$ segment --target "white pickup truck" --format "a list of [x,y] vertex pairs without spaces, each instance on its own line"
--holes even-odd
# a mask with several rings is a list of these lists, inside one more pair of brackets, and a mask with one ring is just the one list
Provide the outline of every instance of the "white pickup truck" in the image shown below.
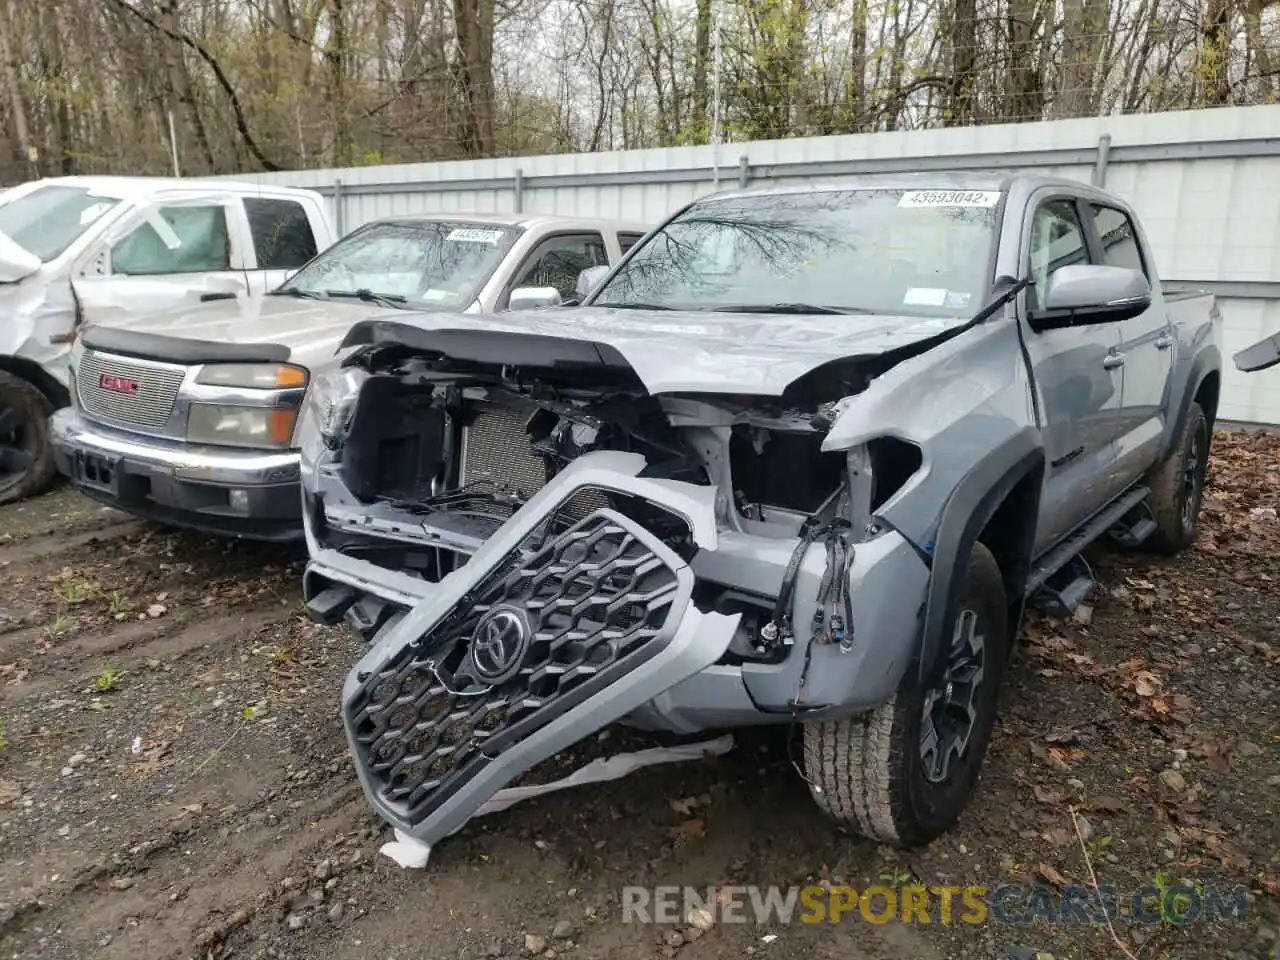
[[55,476],[55,463],[46,427],[50,412],[69,403],[68,354],[81,324],[113,326],[140,315],[197,305],[208,300],[248,298],[274,288],[337,239],[322,196],[312,191],[232,182],[138,177],[83,176],[46,179],[18,185],[0,193],[0,504],[38,492]]
[[579,295],[581,274],[617,264],[648,229],[644,224],[610,220],[524,215],[426,214],[375,221],[359,227],[263,297],[198,305],[110,326],[91,324],[81,332],[71,358],[73,403],[50,418],[50,433],[58,468],[88,495],[127,512],[197,529],[255,539],[295,539],[303,536],[298,452],[294,437],[297,415],[315,375],[337,365],[337,347],[357,321],[429,310],[451,316],[485,314],[558,304]]

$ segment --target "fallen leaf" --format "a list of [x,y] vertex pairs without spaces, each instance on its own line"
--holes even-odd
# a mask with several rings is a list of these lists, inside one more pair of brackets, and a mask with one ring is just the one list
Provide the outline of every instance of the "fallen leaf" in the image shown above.
[[1063,827],[1053,827],[1043,834],[1044,838],[1054,845],[1060,847],[1066,847],[1076,840],[1074,832],[1068,830]]
[[1069,765],[1065,760],[1069,754],[1065,750],[1055,747],[1050,747],[1046,752],[1050,763],[1057,768],[1065,771],[1070,769]]
[[1158,698],[1153,698],[1149,704],[1150,708],[1155,712],[1166,716],[1170,711],[1169,705],[1162,699]]
[[1070,886],[1069,880],[1054,868],[1042,862],[1038,866],[1037,871],[1040,876],[1049,882],[1059,887]]
[[1033,789],[1034,795],[1036,800],[1041,803],[1052,805],[1060,804],[1062,801],[1062,795],[1058,792],[1054,790],[1036,785]]
[[20,798],[22,794],[21,786],[15,781],[11,780],[0,780],[0,807],[6,806],[14,802]]
[[1088,807],[1093,811],[1105,814],[1117,814],[1126,812],[1128,808],[1124,801],[1116,797],[1103,795],[1093,799]]
[[1148,671],[1138,671],[1133,678],[1135,691],[1139,696],[1146,697],[1153,697],[1157,692],[1161,683],[1160,679],[1155,675]]
[[673,811],[678,815],[684,817],[689,817],[698,802],[696,796],[682,799],[671,799],[670,805]]
[[705,836],[706,829],[704,820],[696,818],[684,821],[676,827],[676,832],[680,835],[687,838],[699,838]]

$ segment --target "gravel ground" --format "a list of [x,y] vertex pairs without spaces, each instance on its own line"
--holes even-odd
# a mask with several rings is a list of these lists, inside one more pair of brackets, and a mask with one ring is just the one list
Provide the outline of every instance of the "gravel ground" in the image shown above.
[[[474,821],[436,850],[426,871],[404,871],[377,852],[387,833],[368,812],[350,767],[335,705],[340,683],[361,645],[341,629],[314,626],[300,612],[300,554],[169,530],[102,509],[65,489],[0,513],[0,955],[57,958],[273,957],[323,960],[547,956],[910,960],[1021,958],[1274,958],[1280,869],[1280,639],[1280,438],[1270,434],[1219,433],[1198,548],[1170,561],[1102,552],[1094,558],[1102,585],[1087,613],[1066,624],[1033,617],[1024,629],[983,780],[958,828],[930,847],[904,855],[844,834],[819,817],[793,769],[786,734],[744,736],[725,757],[644,771],[613,783],[537,799]],[[838,924],[644,926],[621,922],[623,885],[834,884],[1093,884],[1127,890],[1150,884],[1240,884],[1249,891],[1244,922],[1104,926],[868,923],[855,912]],[[557,761],[557,774],[587,758],[650,742],[615,728]]]

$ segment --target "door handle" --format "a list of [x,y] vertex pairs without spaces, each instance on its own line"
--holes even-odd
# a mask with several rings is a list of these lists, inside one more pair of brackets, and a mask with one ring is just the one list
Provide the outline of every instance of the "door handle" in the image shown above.
[[1113,369],[1121,367],[1125,364],[1125,354],[1121,353],[1110,353],[1103,359],[1103,365],[1105,369]]
[[1164,350],[1170,348],[1174,342],[1174,337],[1169,334],[1163,334],[1154,340],[1154,344],[1157,349]]

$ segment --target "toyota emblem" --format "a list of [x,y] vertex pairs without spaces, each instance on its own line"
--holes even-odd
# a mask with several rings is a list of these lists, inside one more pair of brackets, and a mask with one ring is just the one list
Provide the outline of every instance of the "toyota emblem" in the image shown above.
[[509,679],[518,671],[524,660],[531,637],[531,630],[522,612],[509,608],[497,608],[483,617],[474,630],[470,654],[473,668],[478,679],[491,684],[497,684]]

